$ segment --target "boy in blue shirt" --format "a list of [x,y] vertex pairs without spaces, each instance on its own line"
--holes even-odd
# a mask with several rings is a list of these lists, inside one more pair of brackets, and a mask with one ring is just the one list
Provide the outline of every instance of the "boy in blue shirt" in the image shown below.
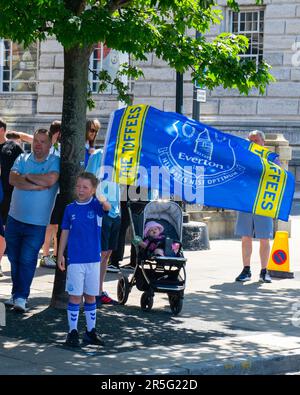
[[[105,180],[102,180],[98,188],[100,188],[100,194],[105,196],[111,205],[110,211],[103,216],[102,226],[101,243],[102,250],[101,253],[101,261],[100,284],[99,294],[96,298],[97,307],[99,307],[103,304],[116,305],[119,303],[112,299],[107,293],[103,291],[103,287],[104,281],[108,267],[107,267],[110,256],[113,250],[117,249],[117,245],[118,241],[121,222],[120,211],[120,189],[119,185],[113,182]],[[99,181],[101,177],[101,164],[103,153],[103,149],[98,149],[90,156],[86,170],[87,171],[93,173]],[[119,272],[119,269],[113,271]]]
[[84,295],[84,307],[87,327],[83,339],[84,343],[103,345],[103,343],[96,331],[96,302],[95,298],[99,293],[100,262],[101,250],[101,234],[102,218],[105,211],[109,211],[111,207],[104,197],[100,195],[99,200],[94,196],[96,191],[98,180],[92,173],[84,172],[77,177],[76,188],[76,193],[77,199],[66,207],[62,224],[61,226],[62,230],[58,254],[57,263],[60,270],[65,271],[65,266],[64,251],[68,243],[68,265],[66,285],[66,290],[69,294],[69,300],[67,312],[68,316],[69,330],[66,341],[67,345],[73,347],[79,347],[79,337],[77,329],[78,319],[81,299]]

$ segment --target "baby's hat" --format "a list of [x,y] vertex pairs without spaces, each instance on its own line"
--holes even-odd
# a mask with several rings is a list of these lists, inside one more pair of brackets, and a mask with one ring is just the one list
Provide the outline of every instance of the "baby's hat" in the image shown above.
[[160,224],[154,221],[150,221],[146,223],[144,231],[144,237],[147,237],[149,230],[154,227],[158,227],[160,229],[160,233],[162,233],[164,231],[164,227]]

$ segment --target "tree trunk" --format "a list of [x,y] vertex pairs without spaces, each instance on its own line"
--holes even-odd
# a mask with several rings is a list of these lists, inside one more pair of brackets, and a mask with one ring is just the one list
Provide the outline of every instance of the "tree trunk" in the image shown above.
[[[64,88],[62,118],[61,156],[60,190],[64,207],[74,199],[74,190],[76,177],[79,172],[84,169],[85,139],[86,124],[87,92],[88,74],[89,58],[91,51],[91,47],[75,47],[64,51]],[[66,307],[67,295],[65,291],[65,283],[66,275],[56,268],[54,284],[51,303],[51,307],[62,308]],[[60,234],[60,230],[58,233],[58,241]]]

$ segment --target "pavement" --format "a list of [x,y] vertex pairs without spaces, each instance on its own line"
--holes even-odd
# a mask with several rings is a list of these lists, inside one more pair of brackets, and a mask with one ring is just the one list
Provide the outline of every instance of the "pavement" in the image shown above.
[[[258,282],[260,268],[259,261],[259,243],[254,241],[252,267],[252,280],[244,284],[233,281],[242,269],[240,240],[220,240],[210,241],[210,250],[184,253],[187,258],[187,279],[183,309],[179,316],[172,316],[166,295],[156,294],[151,312],[143,312],[140,307],[141,292],[134,287],[125,306],[103,306],[98,310],[97,328],[103,335],[104,347],[87,346],[77,350],[65,349],[64,344],[67,327],[66,311],[49,308],[54,278],[54,270],[38,267],[32,286],[29,312],[21,315],[6,309],[6,326],[0,327],[0,374],[43,375],[151,375],[155,374],[180,375],[224,374],[228,375],[247,374],[281,374],[300,370],[300,256],[299,252],[300,238],[300,200],[295,200],[292,211],[292,236],[289,241],[291,268],[295,275],[295,279],[273,279],[272,284],[262,284]],[[5,275],[0,281],[0,303],[10,296],[11,285],[8,261],[5,257],[2,264]],[[105,288],[112,297],[116,298],[118,275],[108,273]],[[84,328],[84,317],[81,313],[79,324],[80,333]]]

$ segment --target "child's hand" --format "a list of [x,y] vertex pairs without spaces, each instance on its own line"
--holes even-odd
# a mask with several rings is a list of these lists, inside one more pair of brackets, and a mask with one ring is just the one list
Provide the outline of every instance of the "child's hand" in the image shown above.
[[65,263],[65,259],[63,255],[62,257],[58,257],[57,260],[57,264],[58,268],[62,271],[65,271],[66,268]]
[[100,203],[102,203],[102,204],[106,202],[107,200],[105,196],[100,194],[97,196],[97,197]]
[[133,245],[136,246],[140,245],[140,242],[142,242],[142,238],[141,237],[136,235],[133,239],[132,242]]
[[147,243],[143,241],[142,240],[139,244],[140,247],[145,249],[147,247]]

